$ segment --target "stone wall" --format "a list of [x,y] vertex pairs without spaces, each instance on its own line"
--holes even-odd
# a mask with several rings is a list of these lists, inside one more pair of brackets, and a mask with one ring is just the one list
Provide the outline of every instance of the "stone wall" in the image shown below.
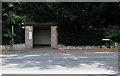
[[[33,26],[25,26],[25,47],[28,49],[33,48]],[[29,39],[29,32],[32,32],[32,39]]]
[[[77,50],[82,49],[96,49],[101,47],[99,46],[67,46],[60,44],[58,45],[58,49],[79,49]],[[106,48],[108,47],[102,46],[102,48]],[[110,47],[113,48],[113,46]]]
[[57,26],[51,26],[51,48],[58,48],[58,43],[57,34],[58,36],[57,31]]
[[25,44],[14,44],[13,47],[10,45],[0,45],[0,50],[8,50],[15,49],[13,50],[18,49],[25,49]]

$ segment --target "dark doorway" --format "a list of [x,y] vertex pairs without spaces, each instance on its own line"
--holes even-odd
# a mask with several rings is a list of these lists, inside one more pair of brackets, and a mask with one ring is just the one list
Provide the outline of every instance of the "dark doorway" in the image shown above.
[[33,29],[34,33],[33,32],[34,36],[33,34],[34,38],[33,36],[34,39],[33,42],[34,48],[43,47],[50,47],[51,43],[51,28],[49,27],[34,27],[34,31]]

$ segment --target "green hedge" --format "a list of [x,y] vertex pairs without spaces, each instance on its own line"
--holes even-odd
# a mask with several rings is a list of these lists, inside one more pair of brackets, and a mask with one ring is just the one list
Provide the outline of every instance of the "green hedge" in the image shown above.
[[16,37],[14,37],[14,43],[17,44],[21,43],[25,43],[25,29],[22,28],[22,26],[17,26],[19,27],[16,26],[14,31],[16,35]]
[[72,31],[69,26],[69,28],[65,27],[58,27],[57,31],[58,33],[58,42],[59,44],[63,44],[67,46],[72,45],[73,46],[77,46],[84,45],[82,46],[87,45],[100,45],[101,43],[101,39],[103,38],[102,31],[98,30],[88,29],[73,29],[72,27]]

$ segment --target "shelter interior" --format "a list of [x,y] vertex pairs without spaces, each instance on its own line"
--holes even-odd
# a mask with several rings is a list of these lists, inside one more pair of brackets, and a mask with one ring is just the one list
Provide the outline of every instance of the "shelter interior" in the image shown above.
[[49,26],[33,26],[33,46],[34,48],[39,47],[50,47],[51,45],[51,27]]

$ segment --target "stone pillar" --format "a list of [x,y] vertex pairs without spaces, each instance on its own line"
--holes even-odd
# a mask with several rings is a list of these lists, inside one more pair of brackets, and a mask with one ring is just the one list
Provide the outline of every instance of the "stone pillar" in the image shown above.
[[33,48],[33,26],[25,26],[25,47],[26,49],[30,49]]
[[51,48],[58,48],[58,43],[57,34],[58,36],[57,31],[57,26],[51,26]]

